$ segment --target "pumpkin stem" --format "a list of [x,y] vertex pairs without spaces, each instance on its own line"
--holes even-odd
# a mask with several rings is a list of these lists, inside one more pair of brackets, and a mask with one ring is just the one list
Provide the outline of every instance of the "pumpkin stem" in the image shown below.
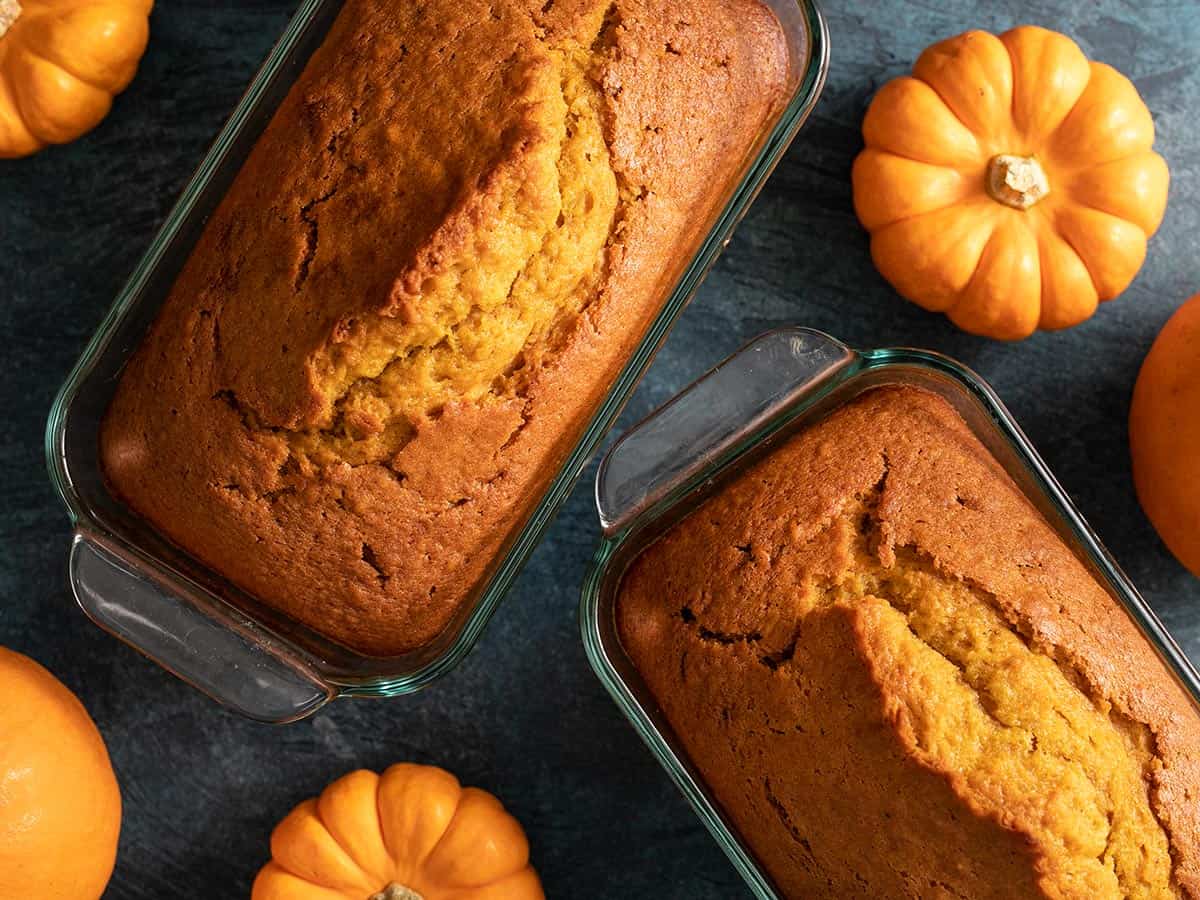
[[1036,158],[1009,154],[1001,154],[992,158],[989,164],[986,179],[987,192],[996,201],[1019,210],[1027,210],[1046,196],[1051,190],[1044,170]]
[[14,24],[21,14],[22,10],[18,0],[0,0],[0,38],[3,38],[11,26]]
[[397,883],[390,883],[384,890],[377,893],[368,898],[368,900],[425,900],[421,895],[409,888]]

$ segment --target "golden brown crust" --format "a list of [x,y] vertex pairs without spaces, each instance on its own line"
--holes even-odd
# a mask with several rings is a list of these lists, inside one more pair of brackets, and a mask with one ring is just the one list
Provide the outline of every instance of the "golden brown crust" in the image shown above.
[[[497,554],[530,512],[661,303],[713,203],[781,98],[788,57],[778,22],[756,1],[558,0],[554,3],[350,0],[253,151],[209,225],[119,386],[101,432],[102,462],[116,492],[166,534],[236,584],[334,639],[365,652],[391,655],[427,644],[468,602]],[[564,217],[604,249],[586,260],[565,254],[544,266]],[[589,127],[602,136],[601,159],[588,147]]]
[[1199,896],[1200,716],[1135,626],[1034,510],[945,400],[909,387],[872,390],[779,446],[728,483],[636,559],[622,584],[616,615],[623,644],[704,779],[786,896],[1004,897]]

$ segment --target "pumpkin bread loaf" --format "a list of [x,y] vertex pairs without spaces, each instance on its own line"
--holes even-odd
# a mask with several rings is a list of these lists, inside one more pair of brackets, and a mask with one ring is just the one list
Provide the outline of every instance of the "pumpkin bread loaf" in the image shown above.
[[701,776],[784,895],[797,898],[1200,898],[1200,717],[1135,626],[1047,525],[945,400],[915,388],[874,389],[791,438],[730,481],[635,560],[622,583],[616,614],[622,643]]
[[789,56],[781,26],[760,0],[413,0],[349,0],[257,144],[190,257],[143,344],[126,368],[102,428],[100,453],[114,491],[161,531],[242,588],[341,643],[370,654],[397,654],[430,643],[472,598],[493,561],[540,497],[647,327],[699,238],[698,232],[785,94]]

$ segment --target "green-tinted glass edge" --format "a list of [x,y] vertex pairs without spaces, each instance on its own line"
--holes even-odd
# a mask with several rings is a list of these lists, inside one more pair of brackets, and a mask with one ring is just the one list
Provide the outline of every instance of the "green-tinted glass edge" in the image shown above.
[[826,22],[813,0],[797,0],[805,15],[810,51],[809,63],[797,92],[725,207],[692,262],[589,423],[581,439],[492,578],[454,644],[430,664],[405,677],[339,686],[344,696],[389,696],[416,691],[457,666],[475,645],[502,600],[624,406],[670,329],[721,252],[736,226],[815,105],[824,83],[829,61],[829,42]]
[[1105,580],[1111,592],[1152,645],[1162,660],[1200,710],[1200,673],[1174,640],[1103,542],[1085,519],[990,385],[971,369],[944,355],[929,351],[904,348],[891,348],[863,352],[864,368],[875,368],[897,364],[916,364],[948,374],[965,387],[984,407],[1006,441],[1017,449],[1020,460],[1035,483],[1048,498],[1062,522],[1067,526],[1078,547],[1084,551],[1096,572]]
[[149,246],[94,333],[57,394],[50,410],[45,431],[44,450],[47,465],[54,487],[68,510],[73,526],[78,526],[85,516],[79,506],[64,469],[60,445],[66,414],[79,386],[129,310],[135,298],[161,260],[166,249],[202,194],[264,92],[270,80],[284,63],[288,54],[325,0],[304,0],[220,131]]
[[601,598],[606,579],[621,577],[608,569],[627,539],[748,451],[769,439],[846,381],[870,370],[896,366],[918,366],[947,374],[980,401],[1005,440],[1015,448],[1020,459],[1120,603],[1200,708],[1200,676],[1073,504],[992,388],[972,370],[936,352],[905,348],[855,351],[855,358],[816,385],[803,401],[762,426],[665,494],[619,530],[602,537],[587,570],[581,592],[579,619],[582,641],[590,666],[610,696],[692,807],[694,811],[759,900],[781,900],[736,833],[727,826],[711,800],[667,742],[610,660],[600,630]]
[[[425,666],[400,676],[366,677],[349,681],[322,677],[343,696],[389,697],[417,691],[458,665],[475,645],[494,612],[629,397],[669,331],[725,245],[735,227],[815,105],[825,81],[829,60],[829,32],[815,0],[797,0],[807,28],[808,61],[796,92],[733,193],[691,263],[590,422],[581,439],[484,590],[463,627],[447,650]],[[57,394],[47,421],[44,450],[51,479],[77,530],[84,528],[88,517],[79,504],[64,467],[61,445],[66,412],[82,382],[188,215],[280,66],[325,0],[304,0],[206,155]]]

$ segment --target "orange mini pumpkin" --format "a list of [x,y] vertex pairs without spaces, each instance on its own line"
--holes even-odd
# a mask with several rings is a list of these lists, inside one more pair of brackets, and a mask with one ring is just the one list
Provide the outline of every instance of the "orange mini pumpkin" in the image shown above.
[[1090,61],[1066,35],[1025,25],[998,36],[975,30],[936,44],[923,51],[911,74],[886,83],[871,103],[862,126],[866,146],[853,165],[854,202],[860,222],[872,233],[871,252],[879,272],[905,297],[929,310],[943,312],[963,330],[1000,339],[1021,339],[1036,330],[1068,328],[1091,316],[1099,302],[1115,297],[1127,287],[1145,260],[1147,238],[1159,228],[1167,200],[1168,168],[1153,150],[1154,122],[1132,83],[1110,66]]
[[98,124],[108,114],[114,95],[124,90],[132,79],[147,43],[152,0],[0,0],[0,157],[21,157],[51,144],[70,142]]
[[529,847],[522,828],[493,795],[476,788],[462,788],[452,774],[435,767],[399,763],[380,775],[360,769],[332,782],[317,799],[306,800],[281,821],[271,836],[272,860],[260,872],[253,886],[252,900],[544,900],[539,878],[529,864]]
[[19,653],[0,647],[0,897],[27,900],[97,900],[102,894],[113,870],[121,821],[121,796],[102,737],[79,700],[46,669]]
[[1164,542],[1185,567],[1200,577],[1200,295],[1196,295],[1179,308],[1161,330],[1144,361],[1135,386],[1129,424],[1134,480],[1140,503]]

